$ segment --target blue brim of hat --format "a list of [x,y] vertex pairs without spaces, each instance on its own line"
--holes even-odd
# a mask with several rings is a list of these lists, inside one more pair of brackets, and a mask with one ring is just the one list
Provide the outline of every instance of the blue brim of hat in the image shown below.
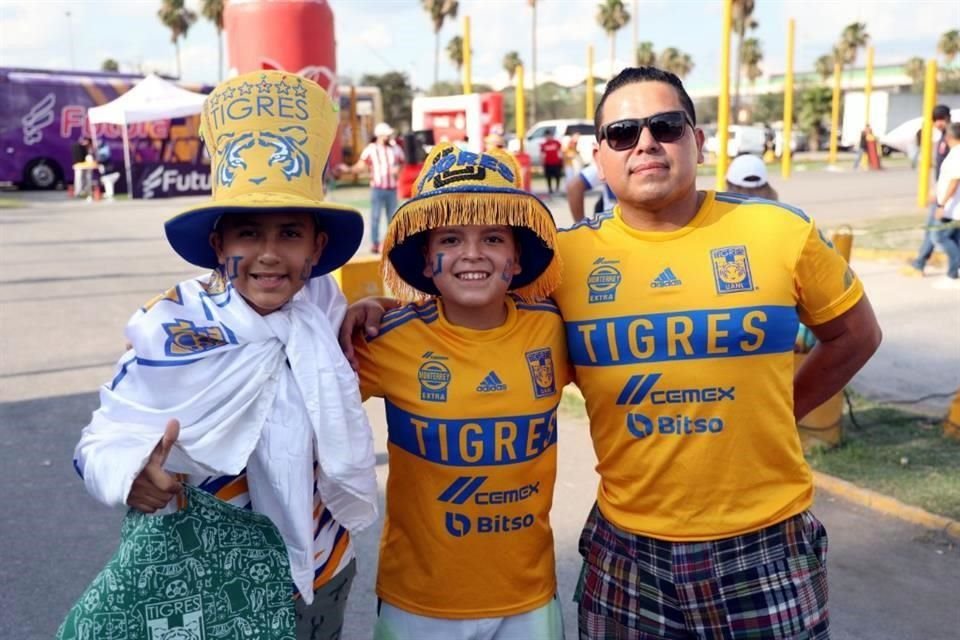
[[346,264],[356,253],[363,239],[364,228],[362,215],[354,208],[333,203],[302,204],[298,203],[263,202],[254,204],[211,204],[198,207],[178,215],[165,223],[165,230],[168,241],[174,250],[190,264],[213,269],[219,266],[215,252],[209,241],[209,236],[221,216],[235,214],[274,213],[308,213],[314,216],[321,230],[327,234],[328,240],[317,265],[312,269],[310,277],[314,278],[331,272]]
[[[440,295],[432,279],[424,276],[425,252],[428,231],[408,236],[403,242],[393,247],[387,256],[397,274],[410,286],[429,295]],[[547,269],[554,257],[554,250],[548,247],[540,237],[531,229],[519,226],[512,226],[520,253],[521,272],[513,277],[509,289],[513,290],[522,288],[532,283]],[[442,198],[446,196],[457,196],[461,197],[465,194],[506,194],[533,200],[542,207],[547,216],[552,220],[552,215],[549,209],[539,198],[528,192],[517,189],[475,186],[441,188],[409,200],[402,205],[395,215],[395,219],[402,216],[404,208],[421,200]]]

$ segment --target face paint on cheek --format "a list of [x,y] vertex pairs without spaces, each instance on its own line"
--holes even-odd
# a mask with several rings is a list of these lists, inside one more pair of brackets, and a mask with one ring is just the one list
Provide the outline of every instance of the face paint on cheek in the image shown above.
[[231,280],[238,278],[238,263],[242,260],[242,256],[227,256],[225,268],[227,277]]
[[303,267],[300,273],[300,277],[303,282],[309,280],[312,271],[313,265],[309,259],[305,259]]
[[508,284],[512,281],[513,275],[514,260],[512,259],[508,259],[501,274],[501,279]]
[[436,260],[434,266],[434,270],[433,268],[434,275],[438,275],[442,273],[442,264],[444,256],[444,253],[438,253],[436,256]]

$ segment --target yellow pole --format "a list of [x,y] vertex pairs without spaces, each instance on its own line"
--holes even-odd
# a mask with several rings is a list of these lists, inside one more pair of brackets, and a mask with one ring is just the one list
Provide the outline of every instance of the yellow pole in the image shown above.
[[587,51],[587,75],[586,79],[585,116],[586,119],[593,120],[595,115],[595,94],[594,83],[593,60],[593,46],[588,44]]
[[795,20],[791,17],[788,21],[787,54],[784,94],[783,137],[783,147],[781,159],[781,174],[784,179],[790,179],[792,166],[792,152],[791,148],[793,117],[793,90],[794,76]]
[[837,160],[838,142],[837,135],[839,128],[840,102],[841,80],[841,66],[838,60],[834,65],[834,73],[832,103],[831,116],[830,139],[828,161],[828,165],[835,165]]
[[471,40],[470,17],[464,15],[463,53],[463,90],[465,94],[472,94],[471,62]]
[[721,50],[721,65],[720,92],[718,104],[718,134],[716,177],[716,188],[722,191],[725,187],[725,176],[729,160],[727,155],[730,115],[729,86],[730,64],[730,40],[732,21],[732,0],[723,0],[723,16]]
[[937,68],[935,59],[927,60],[924,89],[923,109],[922,113],[923,119],[920,156],[920,164],[918,174],[917,206],[922,208],[928,204],[929,186],[932,158],[932,131],[933,127],[932,114],[935,105],[936,95],[936,76]]
[[515,112],[516,132],[517,138],[520,143],[520,153],[523,153],[524,149],[525,123],[525,107],[524,84],[524,71],[522,65],[517,65],[515,73],[516,82],[515,97]]

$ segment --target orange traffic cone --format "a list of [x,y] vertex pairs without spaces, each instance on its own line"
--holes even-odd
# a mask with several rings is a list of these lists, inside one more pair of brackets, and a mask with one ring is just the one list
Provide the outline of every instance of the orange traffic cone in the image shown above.
[[73,198],[74,196],[74,185],[72,184],[67,184],[66,194],[68,198]]
[[95,184],[92,189],[93,195],[93,199],[96,201],[100,201],[102,197],[101,189],[99,184]]

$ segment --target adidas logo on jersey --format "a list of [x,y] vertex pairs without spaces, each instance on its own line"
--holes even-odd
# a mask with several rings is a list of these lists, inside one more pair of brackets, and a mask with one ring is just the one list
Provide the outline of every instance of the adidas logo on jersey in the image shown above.
[[680,286],[683,282],[674,275],[671,268],[667,267],[651,281],[650,286],[653,288],[662,288],[676,286]]
[[477,388],[477,391],[483,393],[497,392],[506,390],[507,386],[502,382],[494,371],[490,371]]

